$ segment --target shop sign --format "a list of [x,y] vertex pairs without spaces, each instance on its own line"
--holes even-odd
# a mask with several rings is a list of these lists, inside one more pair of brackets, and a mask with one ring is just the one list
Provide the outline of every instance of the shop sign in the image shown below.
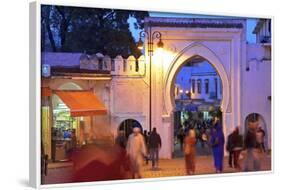
[[51,73],[50,71],[51,71],[50,65],[48,64],[43,64],[42,67],[42,76],[45,77],[50,77]]

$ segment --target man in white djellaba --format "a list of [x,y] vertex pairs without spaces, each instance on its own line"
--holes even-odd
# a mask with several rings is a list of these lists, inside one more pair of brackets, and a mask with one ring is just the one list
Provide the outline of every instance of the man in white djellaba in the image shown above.
[[146,148],[143,135],[140,132],[140,128],[138,127],[134,127],[133,129],[133,133],[129,136],[126,149],[128,155],[129,155],[132,173],[132,177],[135,178],[142,178],[141,171],[144,156],[146,156]]

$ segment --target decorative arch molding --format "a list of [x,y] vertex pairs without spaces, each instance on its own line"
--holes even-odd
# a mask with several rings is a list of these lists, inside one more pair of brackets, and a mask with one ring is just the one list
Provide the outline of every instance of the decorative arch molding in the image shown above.
[[78,81],[62,80],[57,80],[56,82],[51,85],[51,88],[54,90],[60,90],[62,86],[69,84],[71,84],[77,87],[77,90],[88,90],[88,85],[83,81]]
[[178,72],[182,66],[186,61],[186,60],[190,59],[195,56],[200,56],[207,60],[217,71],[221,79],[223,88],[223,96],[221,106],[222,112],[227,112],[228,109],[227,109],[230,102],[230,84],[227,73],[221,61],[217,55],[210,49],[201,43],[197,42],[194,42],[186,47],[178,53],[174,59],[171,63],[167,71],[164,82],[165,86],[164,87],[164,98],[166,114],[170,115],[173,111],[175,107],[174,97],[173,97],[172,93],[175,80],[176,76]]
[[131,117],[126,117],[128,118],[123,118],[121,119],[120,117],[120,121],[117,128],[118,131],[122,123],[128,120],[133,120],[139,123],[142,128],[143,128],[142,122],[137,118]]
[[267,127],[268,125],[263,114],[259,112],[253,111],[254,112],[249,112],[246,114],[245,115],[244,122],[244,126],[242,127],[246,128],[246,123],[248,119],[251,114],[257,114],[261,120],[265,125],[266,126],[264,126],[266,131],[267,131]]
[[249,117],[251,114],[257,114],[259,116],[259,120],[258,121],[262,122],[260,123],[259,123],[262,128],[265,132],[265,137],[264,142],[265,140],[266,147],[271,147],[270,138],[271,140],[271,133],[270,129],[271,131],[269,124],[268,125],[267,121],[262,113],[260,112],[252,111],[254,112],[247,112],[249,113],[245,114],[245,117],[243,121],[243,126],[241,126],[242,131],[244,134],[245,135],[247,130],[247,126]]

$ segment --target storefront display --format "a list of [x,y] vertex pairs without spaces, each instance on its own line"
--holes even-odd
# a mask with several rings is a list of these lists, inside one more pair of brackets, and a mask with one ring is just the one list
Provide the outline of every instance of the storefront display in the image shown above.
[[63,103],[58,103],[56,107],[53,110],[53,118],[52,139],[52,153],[53,151],[52,157],[53,161],[65,161],[69,160],[69,154],[76,146],[77,141],[76,140],[77,119],[72,117],[71,118],[70,111]]

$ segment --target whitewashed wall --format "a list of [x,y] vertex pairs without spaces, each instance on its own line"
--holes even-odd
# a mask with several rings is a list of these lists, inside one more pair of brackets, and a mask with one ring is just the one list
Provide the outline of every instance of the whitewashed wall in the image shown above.
[[263,60],[264,56],[265,47],[261,44],[248,44],[247,47],[247,64],[242,67],[242,119],[243,121],[242,130],[245,130],[245,120],[248,115],[252,113],[257,113],[261,115],[265,121],[267,137],[267,146],[270,148],[272,122],[271,121],[271,101],[268,99],[271,94],[271,61]]
[[[203,57],[209,61],[216,69],[222,81],[222,101],[221,106],[223,113],[223,123],[225,135],[229,134],[232,129],[238,125],[243,126],[247,115],[254,112],[262,115],[268,127],[268,135],[271,128],[271,116],[270,101],[266,98],[271,95],[270,80],[271,82],[271,66],[270,61],[263,59],[266,52],[261,45],[246,45],[245,32],[245,28],[192,28],[170,27],[152,27],[153,31],[160,31],[162,34],[162,40],[164,44],[164,48],[162,52],[155,50],[152,63],[152,127],[156,127],[163,140],[163,147],[160,151],[161,158],[171,158],[171,154],[173,150],[173,113],[175,105],[173,94],[175,77],[179,69],[185,61],[193,56],[198,55]],[[87,80],[76,80],[75,82],[84,89],[88,89],[93,90],[106,105],[109,111],[111,132],[115,134],[122,121],[129,119],[135,119],[142,125],[143,129],[149,129],[149,125],[148,121],[149,115],[149,66],[147,50],[145,56],[141,56],[137,61],[135,57],[131,56],[125,59],[121,55],[114,58],[101,54],[87,55],[81,55],[78,64],[82,69],[99,70],[99,60],[101,60],[103,70],[109,70],[112,78],[105,83],[101,83]],[[65,79],[56,79],[56,81],[50,82],[49,86],[57,87],[63,83]],[[241,23],[245,26],[245,20],[236,20],[232,22]],[[136,62],[139,66],[139,70],[136,70]],[[169,22],[169,19],[164,20],[163,22]],[[205,83],[202,79],[202,87]],[[69,81],[74,81],[71,79],[67,79]],[[245,70],[249,67],[249,71]]]
[[[152,89],[153,95],[152,100],[153,126],[157,127],[160,134],[165,141],[162,143],[164,148],[159,151],[162,158],[170,158],[173,148],[173,112],[175,108],[174,98],[171,92],[174,87],[175,76],[184,62],[194,56],[198,55],[208,60],[215,68],[222,79],[223,91],[223,97],[221,106],[223,113],[223,123],[225,136],[236,126],[241,124],[241,65],[245,64],[246,56],[245,20],[219,21],[215,20],[202,19],[200,22],[215,22],[213,23],[224,22],[240,23],[245,27],[241,28],[206,28],[172,27],[158,26],[152,27],[152,31],[160,31],[162,34],[162,40],[164,44],[164,48],[162,52],[156,51],[153,58],[152,71],[153,72]],[[178,23],[193,22],[194,20],[185,19],[155,18],[149,18],[145,22],[153,21],[160,23]]]

